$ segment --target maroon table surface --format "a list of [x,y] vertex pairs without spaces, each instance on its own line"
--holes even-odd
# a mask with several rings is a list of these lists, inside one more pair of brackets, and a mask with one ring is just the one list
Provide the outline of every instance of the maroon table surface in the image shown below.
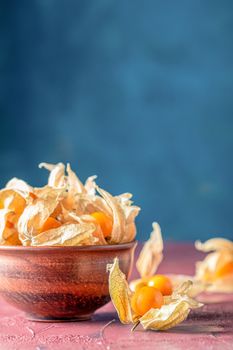
[[[115,311],[111,303],[96,312],[92,320],[88,321],[64,323],[46,323],[34,322],[26,320],[23,313],[10,306],[0,299],[0,350],[10,349],[25,350],[31,349],[40,350],[54,349],[58,350],[101,349],[113,350],[118,349],[153,349],[170,350],[187,349],[191,350],[222,349],[233,350],[233,294],[212,294],[202,296],[206,306],[191,312],[187,320],[180,325],[168,331],[163,332],[149,331],[143,331],[140,327],[133,332],[130,331],[131,326],[120,324]],[[173,273],[194,274],[194,262],[204,257],[203,255],[196,251],[192,244],[176,244],[168,243],[165,248],[164,259],[159,268],[158,273]],[[132,276],[136,278],[136,272],[134,271]]]

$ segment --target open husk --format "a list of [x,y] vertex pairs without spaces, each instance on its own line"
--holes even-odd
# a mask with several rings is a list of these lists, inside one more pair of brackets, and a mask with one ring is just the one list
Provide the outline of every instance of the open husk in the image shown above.
[[136,263],[137,270],[138,270],[141,277],[144,278],[152,276],[156,271],[159,265],[163,258],[163,243],[161,231],[159,224],[155,222],[153,222],[152,227],[153,227],[153,231],[151,233],[150,238],[144,245],[141,251],[138,259]]
[[164,297],[164,305],[158,309],[152,308],[142,316],[135,314],[132,310],[130,301],[133,295],[132,291],[130,291],[129,287],[124,274],[122,272],[119,267],[118,259],[116,257],[112,265],[108,265],[109,277],[109,288],[111,299],[119,316],[120,322],[127,324],[132,323],[141,324],[144,329],[159,330],[165,330],[174,327],[186,319],[191,309],[197,308],[203,305],[188,295],[188,292],[192,285],[192,281],[186,281],[181,285],[177,287],[169,297]]
[[[153,230],[148,241],[146,241],[139,255],[139,257],[136,263],[136,266],[141,278],[136,279],[131,281],[129,286],[131,291],[135,293],[136,287],[142,283],[147,284],[149,278],[153,276],[156,272],[163,258],[163,240],[161,230],[159,224],[154,222],[152,225],[153,226]],[[206,290],[207,286],[205,282],[199,280],[194,276],[178,274],[169,274],[169,273],[165,275],[171,280],[173,290],[183,283],[188,280],[192,281],[192,284],[188,290],[187,293],[190,297],[194,297]]]
[[202,243],[198,241],[194,244],[198,250],[208,253],[204,260],[196,263],[196,273],[195,278],[199,281],[206,284],[206,291],[213,292],[224,292],[229,293],[233,292],[233,242],[229,240],[222,238],[214,238]]

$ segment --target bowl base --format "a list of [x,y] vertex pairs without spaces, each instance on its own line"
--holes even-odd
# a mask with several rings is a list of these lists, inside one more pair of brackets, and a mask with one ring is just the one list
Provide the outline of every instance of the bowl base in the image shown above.
[[26,313],[25,316],[27,320],[36,322],[53,323],[72,322],[88,321],[89,320],[92,318],[92,314],[83,315],[67,318],[60,318],[46,317],[30,314]]

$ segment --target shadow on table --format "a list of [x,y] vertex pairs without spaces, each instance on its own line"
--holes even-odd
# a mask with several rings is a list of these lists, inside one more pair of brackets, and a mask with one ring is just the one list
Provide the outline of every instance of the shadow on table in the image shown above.
[[210,335],[217,336],[224,333],[228,333],[230,331],[228,327],[227,328],[221,325],[211,324],[200,324],[202,323],[196,324],[190,324],[186,323],[188,324],[182,324],[175,327],[175,328],[168,331],[170,333],[176,333],[195,334],[205,334]]
[[193,310],[189,315],[188,319],[194,321],[210,321],[214,319],[216,321],[223,320],[221,321],[226,322],[233,319],[233,306],[232,302],[214,302],[216,303],[204,304],[204,305],[201,309]]
[[[206,304],[200,309],[193,310],[189,315],[188,319],[183,323],[163,333],[180,334],[202,334],[211,335],[217,337],[222,334],[231,333],[233,330],[232,319],[233,321],[233,306],[232,302],[226,301],[222,301],[220,302],[213,302]],[[94,322],[98,322],[102,324],[106,324],[109,322],[120,323],[117,313],[111,310],[111,311],[102,312],[95,314],[92,320]],[[134,332],[145,332],[140,326]]]
[[108,311],[110,312],[106,312],[98,313],[94,314],[93,319],[92,317],[92,322],[103,322],[105,323],[110,321],[114,319],[117,320],[118,320],[118,318],[117,313],[113,311]]
[[[224,326],[216,325],[201,324],[197,325],[189,324],[181,324],[171,329],[164,331],[157,331],[155,332],[166,334],[200,334],[211,335],[216,337],[220,335],[221,334],[231,333],[231,330],[228,328],[224,328]],[[134,332],[145,332],[142,328],[138,327]],[[156,331],[152,331],[150,332],[154,332]]]

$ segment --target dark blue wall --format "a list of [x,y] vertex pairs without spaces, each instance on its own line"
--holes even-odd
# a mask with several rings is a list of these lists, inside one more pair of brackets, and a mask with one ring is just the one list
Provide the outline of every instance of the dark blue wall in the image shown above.
[[44,184],[47,173],[35,167],[41,161],[70,161],[82,179],[92,174],[99,174],[99,184],[115,194],[125,191],[134,193],[135,201],[143,208],[138,222],[140,239],[147,237],[154,219],[161,223],[166,238],[181,239],[206,238],[216,234],[232,237],[233,225],[232,209],[233,205],[233,166],[232,162],[233,142],[233,0],[140,1],[88,0],[32,0],[27,1],[1,1],[0,22],[0,115],[1,119],[0,180],[2,187],[9,177],[19,176],[36,185]]

